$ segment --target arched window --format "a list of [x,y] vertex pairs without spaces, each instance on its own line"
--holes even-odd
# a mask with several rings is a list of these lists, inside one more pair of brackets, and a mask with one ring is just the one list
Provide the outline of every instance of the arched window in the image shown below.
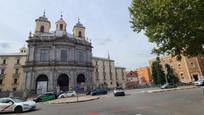
[[60,30],[63,30],[63,24],[60,24]]
[[40,32],[42,32],[43,34],[44,30],[44,26],[41,26],[40,28]]
[[80,30],[78,33],[78,37],[82,37],[82,34]]

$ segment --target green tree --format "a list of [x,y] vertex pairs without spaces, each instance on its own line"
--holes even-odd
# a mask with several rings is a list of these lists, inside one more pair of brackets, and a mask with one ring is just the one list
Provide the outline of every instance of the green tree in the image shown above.
[[180,60],[182,55],[190,57],[192,56],[203,55],[204,53],[203,47],[204,43],[204,0],[132,0],[132,3],[129,9],[131,17],[130,23],[132,24],[133,31],[138,32],[144,31],[145,35],[148,36],[149,41],[156,44],[158,46],[153,49],[153,53],[160,54],[170,54],[177,57]]
[[165,82],[165,76],[164,72],[160,63],[160,60],[157,56],[156,61],[153,62],[151,68],[152,66],[152,73],[154,84],[157,84],[155,85],[160,84],[164,84]]
[[157,64],[156,61],[154,61],[151,66],[152,70],[151,68],[152,72],[151,71],[153,79],[154,84],[158,84],[157,76],[157,72],[156,65]]
[[169,64],[165,64],[165,68],[167,72],[166,75],[168,84],[169,83],[173,83],[174,84],[179,82],[179,80],[177,76],[175,74],[173,68],[171,68]]

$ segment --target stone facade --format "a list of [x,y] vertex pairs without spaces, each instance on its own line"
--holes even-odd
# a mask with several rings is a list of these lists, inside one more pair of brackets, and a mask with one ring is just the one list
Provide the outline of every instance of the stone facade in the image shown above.
[[[164,71],[165,69],[165,64],[169,64],[173,69],[178,78],[179,78],[180,82],[186,83],[190,83],[198,80],[203,79],[204,71],[203,65],[204,63],[204,57],[199,57],[201,56],[195,57],[190,58],[182,56],[182,58],[179,62],[175,57],[169,56],[162,56],[164,57],[160,57],[160,63],[162,66]],[[156,60],[157,59],[154,59],[149,61],[150,65],[150,69],[151,67],[152,62]]]
[[[33,35],[30,35],[28,40],[27,40],[29,52],[28,50],[28,57],[26,63],[24,67],[25,75],[25,79],[26,83],[25,88],[27,92],[36,93],[40,94],[49,91],[57,91],[61,90],[66,91],[71,89],[75,89],[77,86],[81,89],[83,83],[83,88],[91,88],[93,83],[92,82],[92,74],[93,68],[91,60],[92,58],[92,47],[91,43],[83,38],[78,39],[66,32],[66,24],[61,17],[59,21],[56,22],[56,26],[61,26],[56,28],[57,30],[53,32],[47,31],[42,30],[51,22],[46,18],[44,14],[43,16],[36,20],[36,26],[42,28],[41,30],[37,30]],[[45,23],[39,23],[40,21]]]
[[[36,26],[34,34],[30,33],[28,38],[26,42],[28,43],[28,49],[22,48],[19,53],[12,54],[0,55],[0,91],[19,91],[22,95],[31,94],[41,94],[45,92],[52,91],[57,92],[61,90],[65,91],[70,90],[75,90],[84,91],[90,88],[94,88],[102,86],[109,88],[113,88],[117,86],[125,87],[126,80],[125,73],[125,68],[119,67],[115,67],[114,61],[109,58],[105,58],[95,57],[92,56],[92,43],[85,38],[85,27],[81,24],[79,20],[73,28],[73,34],[68,33],[66,30],[67,25],[62,16],[56,23],[56,31],[50,31],[50,27],[51,23],[45,15],[45,14],[37,19],[36,20]],[[19,64],[16,64],[16,62],[19,58],[20,60]],[[4,60],[6,60],[6,64],[4,64]],[[14,79],[18,78],[17,81]]]
[[112,60],[109,58],[93,57],[92,61],[94,68],[93,74],[94,78],[93,77],[94,86],[97,87],[106,87],[112,89],[115,87],[120,86],[124,88],[125,88],[126,81],[126,77],[124,76],[126,76],[125,71],[127,69],[120,67],[115,67],[115,65],[114,60]]
[[22,91],[25,83],[24,84],[24,80],[23,75],[24,75],[23,66],[25,65],[25,61],[27,56],[27,50],[24,46],[23,48],[21,48],[19,53],[7,54],[1,54],[0,57],[0,92],[3,91]]
[[151,73],[150,72],[150,68],[148,67],[140,67],[142,68],[137,68],[135,71],[138,77],[144,80],[144,84],[145,83],[149,84],[152,80]]

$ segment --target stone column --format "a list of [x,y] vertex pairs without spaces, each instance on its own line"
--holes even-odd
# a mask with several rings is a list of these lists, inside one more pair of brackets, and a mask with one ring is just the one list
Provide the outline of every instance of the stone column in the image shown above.
[[53,80],[54,76],[53,78],[54,74],[53,76],[52,72],[49,72],[48,80],[49,78],[48,83],[48,91],[54,91],[53,86]]

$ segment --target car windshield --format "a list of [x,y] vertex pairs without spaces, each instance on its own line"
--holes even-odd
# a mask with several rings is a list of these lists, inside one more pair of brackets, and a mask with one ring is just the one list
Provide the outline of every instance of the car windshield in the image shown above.
[[18,102],[25,102],[26,100],[25,99],[17,98],[12,98],[13,101]]
[[123,88],[119,87],[117,87],[116,90],[123,90]]
[[68,93],[73,93],[75,91],[68,91]]
[[4,103],[4,100],[6,99],[1,98],[0,101],[0,103]]

